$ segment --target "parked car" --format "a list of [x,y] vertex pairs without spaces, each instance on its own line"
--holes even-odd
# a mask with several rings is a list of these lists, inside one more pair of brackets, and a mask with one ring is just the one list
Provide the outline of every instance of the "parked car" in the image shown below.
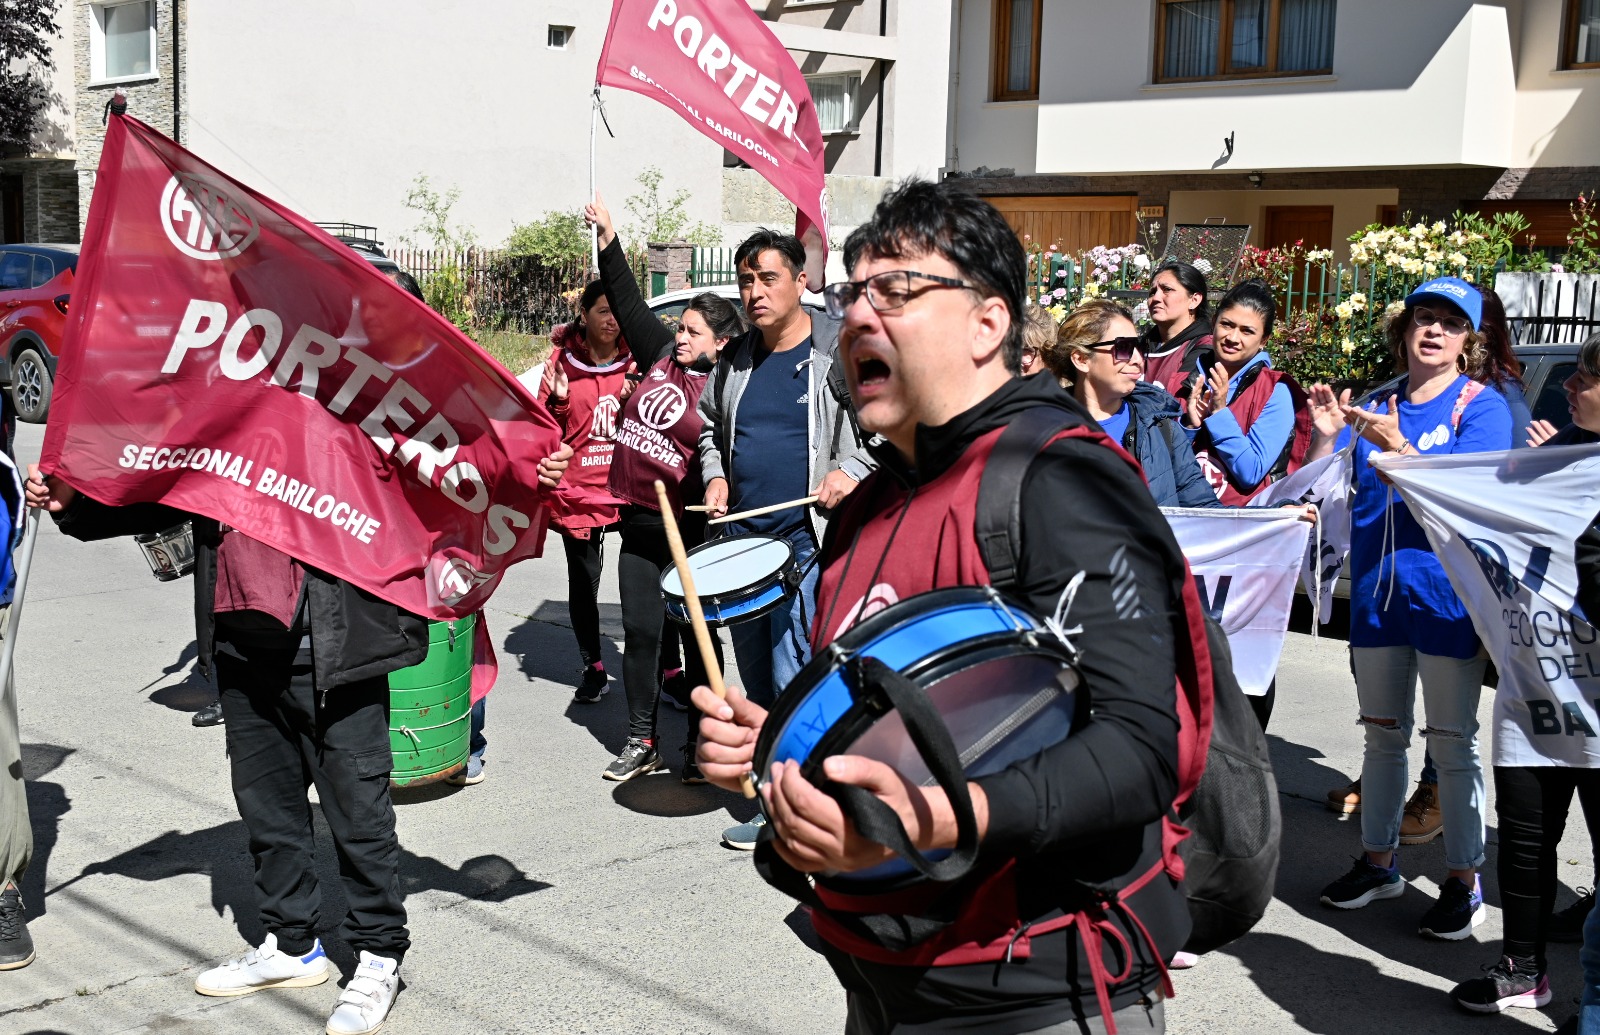
[[15,412],[21,420],[42,424],[48,415],[56,366],[78,258],[78,245],[38,244],[0,244],[0,383],[10,394]]
[[699,288],[692,288],[667,292],[649,299],[647,303],[652,312],[670,328],[676,330],[683,313],[694,298],[705,292],[712,292],[729,299],[738,304],[740,300],[738,287],[734,284],[724,284]]

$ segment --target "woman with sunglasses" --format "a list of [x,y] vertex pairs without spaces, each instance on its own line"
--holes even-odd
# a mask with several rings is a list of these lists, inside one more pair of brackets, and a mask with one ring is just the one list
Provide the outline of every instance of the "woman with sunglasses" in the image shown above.
[[1150,489],[1159,506],[1216,507],[1221,504],[1202,473],[1188,439],[1177,422],[1181,410],[1176,399],[1159,386],[1142,380],[1146,367],[1138,331],[1128,310],[1109,299],[1089,299],[1069,314],[1060,326],[1053,347],[1044,355],[1048,367],[1087,409],[1110,438],[1122,444],[1142,465]]
[[1421,917],[1420,934],[1448,940],[1466,939],[1485,916],[1478,871],[1484,861],[1484,776],[1477,745],[1478,705],[1486,661],[1471,620],[1412,513],[1369,463],[1374,453],[1433,456],[1510,449],[1513,417],[1504,398],[1475,380],[1486,358],[1480,327],[1483,298],[1472,285],[1455,278],[1437,278],[1413,291],[1386,329],[1389,344],[1404,373],[1396,394],[1365,409],[1350,406],[1348,390],[1337,398],[1327,384],[1314,385],[1310,394],[1315,436],[1306,460],[1314,460],[1358,437],[1353,461],[1350,648],[1365,743],[1361,781],[1362,854],[1349,872],[1323,889],[1323,904],[1349,910],[1405,893],[1398,858],[1417,682],[1421,683],[1428,743],[1437,766],[1447,873],[1437,902]]
[[1273,369],[1265,345],[1272,333],[1276,308],[1271,290],[1260,280],[1248,280],[1232,288],[1217,306],[1211,347],[1199,353],[1198,370],[1187,393],[1184,426],[1193,439],[1195,452],[1210,484],[1225,504],[1241,507],[1275,479],[1289,472],[1292,447],[1298,436],[1304,454],[1311,435],[1306,393],[1287,375]]

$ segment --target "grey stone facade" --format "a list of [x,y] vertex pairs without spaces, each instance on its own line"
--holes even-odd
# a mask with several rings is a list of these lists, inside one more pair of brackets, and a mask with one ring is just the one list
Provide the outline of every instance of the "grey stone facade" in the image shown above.
[[[91,67],[90,33],[95,15],[89,0],[65,0],[61,15],[71,19],[71,30],[75,37],[76,127],[76,166],[79,231],[86,222],[104,137],[105,107],[118,87],[126,91],[129,113],[164,134],[180,141],[186,139],[183,83],[188,45],[187,0],[156,0],[156,63],[152,78],[116,84],[96,84]],[[180,90],[174,91],[174,15],[178,40],[176,68]]]
[[80,239],[77,174],[72,159],[17,159],[0,162],[0,177],[19,189],[23,200],[20,239],[27,242],[44,243],[77,243]]

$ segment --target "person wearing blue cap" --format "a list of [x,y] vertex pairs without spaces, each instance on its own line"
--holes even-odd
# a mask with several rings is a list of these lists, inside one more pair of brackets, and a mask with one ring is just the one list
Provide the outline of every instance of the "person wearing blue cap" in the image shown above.
[[[1424,733],[1437,766],[1447,872],[1437,902],[1420,918],[1421,935],[1449,940],[1464,940],[1486,918],[1478,873],[1485,860],[1484,775],[1478,749],[1478,703],[1486,663],[1475,629],[1421,528],[1395,492],[1369,463],[1374,453],[1430,456],[1509,449],[1513,418],[1504,397],[1478,381],[1487,356],[1482,335],[1483,298],[1472,284],[1449,276],[1428,281],[1412,292],[1386,329],[1402,377],[1392,395],[1359,408],[1321,383],[1310,390],[1315,435],[1308,462],[1357,437],[1353,468],[1350,649],[1365,737],[1361,820],[1364,851],[1350,871],[1324,888],[1321,901],[1332,908],[1357,909],[1379,899],[1400,897],[1405,889],[1397,859],[1408,780],[1407,763],[1419,678],[1425,711]],[[1504,990],[1492,980],[1485,994],[1498,1001]]]

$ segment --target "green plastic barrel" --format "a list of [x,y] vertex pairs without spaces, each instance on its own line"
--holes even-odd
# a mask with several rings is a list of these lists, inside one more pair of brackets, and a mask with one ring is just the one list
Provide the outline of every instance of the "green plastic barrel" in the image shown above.
[[456,622],[430,622],[428,654],[420,664],[388,674],[391,695],[390,740],[393,757],[392,783],[396,788],[429,784],[458,772],[465,766],[469,751],[473,642],[476,614]]

